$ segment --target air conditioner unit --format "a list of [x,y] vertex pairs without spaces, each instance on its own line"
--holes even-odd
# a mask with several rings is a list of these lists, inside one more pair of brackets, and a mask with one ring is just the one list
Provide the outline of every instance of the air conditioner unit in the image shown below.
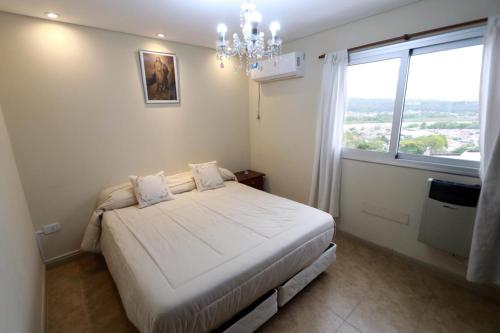
[[305,72],[305,52],[292,52],[287,54],[279,55],[277,63],[272,59],[268,59],[261,62],[262,70],[256,69],[251,70],[251,78],[258,82],[262,82],[294,78],[303,77]]

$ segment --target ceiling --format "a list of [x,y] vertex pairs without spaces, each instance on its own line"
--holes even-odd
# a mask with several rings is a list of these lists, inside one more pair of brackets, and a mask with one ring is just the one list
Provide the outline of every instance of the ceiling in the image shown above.
[[[230,35],[239,29],[239,6],[242,0],[20,0],[0,0],[0,11],[9,12],[42,18],[46,18],[45,13],[51,10],[59,14],[59,21],[152,37],[156,37],[156,33],[165,33],[165,39],[213,48],[216,38],[216,25],[222,21],[228,26]],[[262,14],[264,31],[268,31],[267,27],[272,20],[278,20],[282,26],[281,36],[286,42],[337,26],[409,4],[417,0],[282,0],[253,0]]]

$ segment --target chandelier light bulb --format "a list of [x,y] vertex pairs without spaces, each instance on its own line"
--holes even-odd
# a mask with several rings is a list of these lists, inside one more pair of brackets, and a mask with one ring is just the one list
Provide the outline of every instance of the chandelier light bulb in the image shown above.
[[274,21],[269,25],[269,29],[273,35],[276,35],[277,32],[280,31],[281,27],[281,25],[278,21]]
[[249,15],[248,17],[249,21],[253,24],[257,24],[261,23],[262,19],[262,18],[261,14],[257,11],[252,11]]
[[219,40],[223,46],[224,44],[225,46],[225,35],[227,31],[227,27],[225,24],[221,23],[217,25],[217,31],[219,36]]
[[223,23],[219,23],[221,24],[218,24],[217,28],[217,32],[220,34],[225,34],[227,31],[227,26]]
[[258,34],[258,27],[262,19],[261,15],[259,12],[255,11],[251,12],[249,12],[249,16],[248,16],[251,28],[251,33],[254,37],[255,36]]
[[281,28],[280,23],[276,21],[274,21],[270,24],[269,28],[271,32],[271,33],[274,37]]

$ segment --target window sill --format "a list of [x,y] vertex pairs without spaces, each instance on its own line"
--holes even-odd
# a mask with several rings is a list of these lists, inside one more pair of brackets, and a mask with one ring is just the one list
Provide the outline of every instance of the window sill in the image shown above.
[[453,165],[442,164],[408,159],[400,159],[392,157],[388,153],[384,153],[369,151],[361,151],[354,149],[343,149],[342,156],[343,159],[354,160],[372,163],[390,165],[395,166],[430,171],[465,176],[479,178],[479,171],[477,168]]

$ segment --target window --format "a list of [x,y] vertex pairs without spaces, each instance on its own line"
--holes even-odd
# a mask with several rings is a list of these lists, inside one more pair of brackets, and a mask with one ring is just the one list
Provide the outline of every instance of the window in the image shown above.
[[483,50],[482,39],[484,26],[440,35],[350,54],[347,82],[347,108],[344,121],[344,157],[378,162],[411,166],[472,175],[476,175],[480,160],[479,143],[479,92]]
[[391,132],[400,64],[399,58],[379,61],[350,66],[348,70],[347,83],[348,81],[347,94],[348,102],[344,122],[344,138],[345,146],[349,148],[378,151],[388,152]]
[[411,57],[399,146],[399,152],[417,155],[431,156],[480,161],[479,144],[479,97],[480,75],[482,60],[482,45],[472,46],[416,55]]

